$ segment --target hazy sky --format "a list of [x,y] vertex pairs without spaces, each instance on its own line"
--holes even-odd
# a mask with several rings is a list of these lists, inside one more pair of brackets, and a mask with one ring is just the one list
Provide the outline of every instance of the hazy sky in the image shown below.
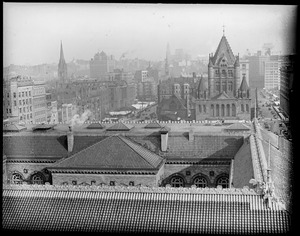
[[96,52],[101,51],[114,55],[117,60],[126,51],[126,58],[138,58],[150,60],[161,60],[165,58],[167,42],[170,44],[171,53],[174,54],[176,48],[182,48],[193,56],[200,55],[206,55],[215,51],[222,36],[223,24],[225,25],[225,34],[235,55],[239,53],[243,55],[248,48],[252,53],[262,49],[263,43],[272,43],[275,51],[279,51],[283,54],[293,51],[294,24],[297,10],[295,6],[281,5],[224,5],[194,4],[181,5],[161,4],[110,4],[94,3],[90,4],[60,3],[4,3],[4,38],[3,42],[4,52],[4,67],[10,64],[25,65],[32,65],[46,63],[58,63],[59,57],[60,43],[62,39],[65,58],[68,63],[74,58],[90,60]]

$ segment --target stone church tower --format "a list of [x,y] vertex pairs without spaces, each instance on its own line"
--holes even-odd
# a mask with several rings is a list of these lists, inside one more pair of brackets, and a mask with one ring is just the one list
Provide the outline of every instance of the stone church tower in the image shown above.
[[205,85],[206,83],[202,77],[198,87],[198,96],[195,101],[196,107],[196,120],[214,119],[231,120],[241,119],[246,120],[250,120],[250,110],[251,103],[249,87],[244,77],[241,83],[239,56],[234,56],[230,46],[224,34],[223,35],[214,56],[213,54],[209,54],[208,75],[207,88]]
[[67,65],[65,61],[64,56],[62,44],[62,43],[61,41],[60,56],[58,67],[58,75],[59,81],[61,81],[62,82],[67,80]]

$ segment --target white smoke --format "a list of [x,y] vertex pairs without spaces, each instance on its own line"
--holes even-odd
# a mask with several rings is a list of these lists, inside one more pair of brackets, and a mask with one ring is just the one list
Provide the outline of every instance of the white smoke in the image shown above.
[[87,110],[80,116],[79,114],[75,114],[72,118],[70,122],[70,126],[73,127],[76,125],[77,125],[81,126],[92,114],[93,113],[89,110]]

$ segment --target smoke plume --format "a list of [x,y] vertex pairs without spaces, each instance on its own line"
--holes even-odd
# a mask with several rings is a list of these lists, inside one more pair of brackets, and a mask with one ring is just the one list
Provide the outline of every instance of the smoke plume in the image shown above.
[[77,125],[81,126],[92,114],[93,113],[89,110],[87,110],[80,116],[77,114],[75,114],[72,118],[70,124],[71,122],[70,126],[73,127],[76,125]]

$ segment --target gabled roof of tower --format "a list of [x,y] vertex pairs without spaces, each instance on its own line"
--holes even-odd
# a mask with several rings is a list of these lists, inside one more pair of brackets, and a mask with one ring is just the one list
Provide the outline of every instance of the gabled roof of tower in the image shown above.
[[215,100],[219,100],[228,99],[232,99],[232,97],[230,97],[224,90],[223,92],[219,94],[212,98],[210,99]]
[[228,65],[234,65],[235,59],[235,57],[227,40],[225,36],[222,36],[221,40],[215,53],[213,58],[212,59],[212,63],[215,65],[217,61],[221,58],[225,56],[227,60]]
[[248,83],[247,85],[246,77],[243,77],[243,78],[240,88],[241,91],[247,91],[249,88]]
[[64,55],[63,51],[62,40],[61,42],[60,55],[59,64],[64,63],[65,63]]
[[201,78],[199,82],[198,89],[198,91],[203,91],[207,90],[207,87],[204,80],[205,80],[201,75]]

